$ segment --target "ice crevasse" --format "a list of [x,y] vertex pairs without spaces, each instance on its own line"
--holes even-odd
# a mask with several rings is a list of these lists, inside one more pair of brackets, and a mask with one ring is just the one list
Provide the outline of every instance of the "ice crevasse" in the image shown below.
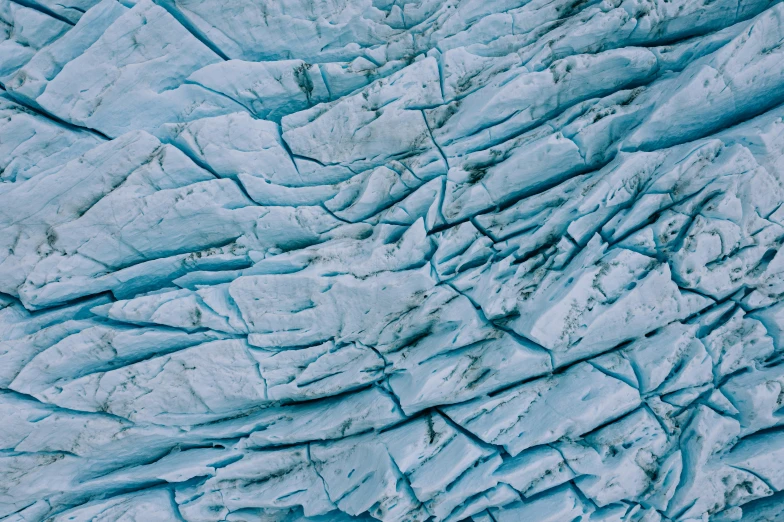
[[0,520],[11,522],[350,522],[778,522],[784,516],[784,1],[764,0],[0,0]]

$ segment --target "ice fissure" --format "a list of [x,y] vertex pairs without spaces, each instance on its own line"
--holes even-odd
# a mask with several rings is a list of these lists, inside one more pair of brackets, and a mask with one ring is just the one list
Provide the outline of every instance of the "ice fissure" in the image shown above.
[[714,522],[784,521],[784,2],[770,0],[0,0],[0,521],[277,522]]

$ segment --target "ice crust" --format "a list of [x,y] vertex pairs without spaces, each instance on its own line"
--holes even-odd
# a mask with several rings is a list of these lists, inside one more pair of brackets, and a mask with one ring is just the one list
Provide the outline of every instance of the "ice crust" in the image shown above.
[[770,0],[0,0],[0,521],[368,522],[760,522],[784,520],[784,5]]

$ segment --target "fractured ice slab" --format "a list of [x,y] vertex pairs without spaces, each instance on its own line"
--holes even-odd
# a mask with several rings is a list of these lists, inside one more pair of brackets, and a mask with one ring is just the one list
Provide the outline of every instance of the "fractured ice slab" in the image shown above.
[[1,125],[4,138],[2,148],[3,155],[2,166],[3,171],[0,177],[4,183],[0,186],[0,190],[4,191],[11,187],[11,183],[28,179],[53,168],[58,167],[83,154],[102,143],[101,137],[77,128],[70,128],[43,117],[10,99],[6,94],[0,97],[0,105],[3,117]]
[[71,27],[69,24],[34,9],[9,0],[4,0],[0,5],[0,50],[3,54],[3,62],[0,68],[0,78],[4,81],[32,58],[38,50],[55,41],[68,32]]
[[562,374],[537,380],[489,397],[475,400],[461,405],[447,407],[443,410],[457,423],[486,442],[502,445],[510,454],[515,455],[530,447],[555,441],[564,436],[577,437],[635,408],[640,403],[639,392],[627,384],[605,374],[586,363],[581,363]]
[[784,4],[779,0],[253,0],[0,0],[0,450],[0,520],[19,522],[69,521],[461,522],[765,522],[782,518],[784,499]]
[[[97,130],[113,138],[133,129],[154,131],[161,123],[187,121],[197,118],[230,112],[232,107],[240,108],[236,102],[194,84],[183,84],[186,77],[201,67],[221,59],[183,28],[162,8],[148,1],[142,1],[115,20],[95,42],[83,49],[63,67],[34,99],[37,105],[61,119],[78,125]],[[77,40],[69,44],[82,46],[82,42]],[[87,90],[79,87],[89,85]]]

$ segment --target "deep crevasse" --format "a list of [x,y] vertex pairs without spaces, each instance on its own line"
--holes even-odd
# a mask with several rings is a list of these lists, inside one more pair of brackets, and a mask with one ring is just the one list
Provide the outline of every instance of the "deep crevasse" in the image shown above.
[[784,227],[784,4],[776,0],[130,0],[0,0],[0,520],[6,521],[257,521],[694,522],[784,521]]

